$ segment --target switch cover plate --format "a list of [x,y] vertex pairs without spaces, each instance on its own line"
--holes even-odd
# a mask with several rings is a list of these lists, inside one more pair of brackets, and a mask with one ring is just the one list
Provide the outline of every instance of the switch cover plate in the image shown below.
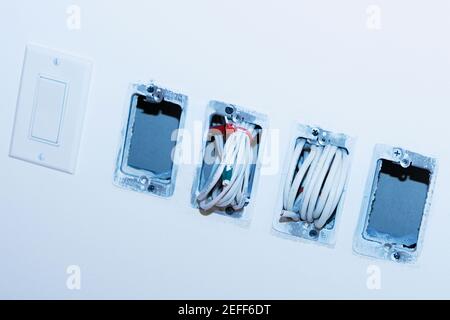
[[28,45],[26,49],[19,93],[14,127],[9,156],[40,165],[73,174],[75,171],[84,115],[89,91],[92,67],[92,63],[88,60],[36,45]]

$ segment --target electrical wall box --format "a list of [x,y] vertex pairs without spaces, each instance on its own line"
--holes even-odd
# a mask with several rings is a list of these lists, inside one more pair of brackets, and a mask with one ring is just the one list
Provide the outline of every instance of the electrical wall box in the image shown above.
[[90,61],[37,45],[28,45],[26,49],[14,126],[9,156],[72,174],[75,172],[84,116],[90,84],[92,65]]
[[235,219],[234,221],[249,222],[252,204],[251,200],[255,193],[261,166],[261,160],[268,123],[266,116],[235,105],[216,101],[210,101],[207,107],[205,120],[201,154],[201,163],[198,165],[193,185],[191,197],[191,203],[193,207],[199,209],[202,214],[206,215],[215,213]]
[[372,166],[367,183],[358,226],[354,239],[354,251],[359,254],[376,258],[406,263],[412,263],[416,261],[422,247],[425,225],[429,211],[436,177],[437,165],[436,160],[404,149],[380,144],[375,146]]
[[153,83],[147,84],[136,83],[131,85],[126,99],[125,106],[126,113],[116,165],[114,180],[115,184],[121,187],[144,193],[165,197],[170,197],[174,194],[177,170],[177,165],[173,157],[176,151],[175,149],[180,147],[181,135],[180,131],[184,126],[185,117],[188,100],[187,96],[160,87]]
[[296,240],[305,240],[328,246],[334,246],[338,222],[342,213],[345,191],[349,174],[351,157],[353,153],[354,139],[343,134],[327,131],[321,128],[299,124],[294,124],[293,133],[285,163],[283,167],[279,197],[276,206],[273,224],[273,228],[276,235]]

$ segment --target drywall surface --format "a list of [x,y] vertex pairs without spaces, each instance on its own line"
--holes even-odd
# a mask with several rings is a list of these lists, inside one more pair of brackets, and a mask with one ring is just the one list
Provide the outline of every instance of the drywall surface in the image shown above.
[[[450,2],[444,1],[371,0],[259,1],[156,1],[19,0],[0,2],[0,93],[0,298],[226,298],[450,298],[450,243],[449,239],[450,217],[450,150],[447,143],[450,99]],[[190,97],[186,126],[195,141],[202,140],[196,133],[209,99],[216,99],[252,108],[269,116],[271,128],[278,131],[281,142],[272,152],[272,163],[259,180],[251,225],[246,228],[212,217],[204,217],[190,207],[190,193],[196,163],[180,165],[174,198],[166,200],[121,189],[111,184],[123,120],[125,98],[130,82],[151,79]],[[95,63],[76,175],[69,175],[8,157],[25,44],[33,42],[91,58]],[[422,254],[417,266],[404,266],[355,256],[352,251],[352,240],[358,217],[374,143],[378,142],[401,146],[439,159],[440,167]],[[335,249],[282,239],[271,234],[271,223],[280,186],[280,175],[290,133],[288,123],[294,120],[342,132],[358,138]],[[69,269],[81,272],[80,290],[75,290]],[[80,11],[79,30],[74,13]]]

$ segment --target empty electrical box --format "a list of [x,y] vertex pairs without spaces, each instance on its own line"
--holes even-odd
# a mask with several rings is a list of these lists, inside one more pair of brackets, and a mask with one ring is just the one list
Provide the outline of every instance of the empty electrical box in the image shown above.
[[364,199],[361,210],[361,214],[354,242],[354,250],[360,254],[393,261],[410,263],[416,260],[420,252],[426,218],[429,212],[434,183],[436,175],[437,164],[435,159],[428,157],[400,148],[383,145],[377,145],[375,148],[372,169],[368,180]]
[[175,186],[177,166],[173,158],[175,151],[179,146],[181,135],[179,129],[183,128],[187,104],[187,97],[151,83],[150,85],[138,84],[132,85],[126,101],[126,110],[125,123],[122,133],[121,142],[115,172],[115,183],[122,187],[145,193],[168,197],[173,194]]

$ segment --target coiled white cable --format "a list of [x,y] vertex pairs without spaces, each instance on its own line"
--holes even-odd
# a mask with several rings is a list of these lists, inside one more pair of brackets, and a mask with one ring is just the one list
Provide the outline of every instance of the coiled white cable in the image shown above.
[[257,133],[253,125],[245,123],[241,123],[230,135],[224,134],[217,130],[212,132],[213,140],[206,145],[208,150],[213,146],[215,157],[211,172],[204,187],[198,194],[197,199],[200,209],[207,211],[213,208],[225,209],[231,207],[236,211],[242,209],[246,204],[248,197],[248,189],[251,170],[251,166],[255,163],[256,155],[256,144],[254,143]]
[[283,194],[283,212],[281,221],[305,221],[311,223],[318,229],[322,229],[328,221],[335,211],[343,192],[348,173],[349,163],[348,153],[345,149],[330,145],[323,146],[315,145],[309,145],[305,139],[300,139],[295,147],[293,156],[289,166]]

